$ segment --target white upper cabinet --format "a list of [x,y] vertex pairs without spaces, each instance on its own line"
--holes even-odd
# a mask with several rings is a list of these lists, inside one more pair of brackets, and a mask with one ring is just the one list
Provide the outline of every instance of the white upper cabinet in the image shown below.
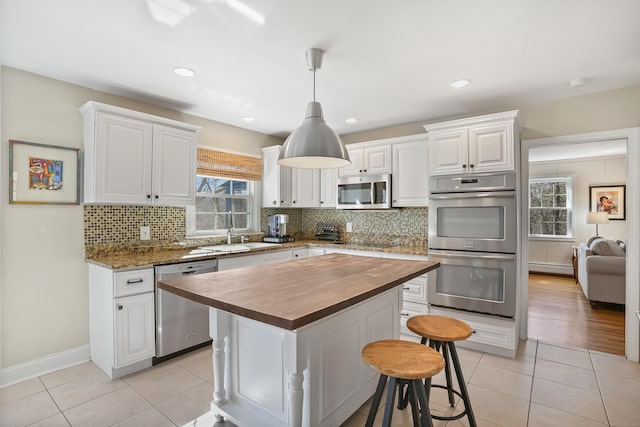
[[440,175],[491,172],[496,171],[515,170],[516,158],[519,154],[520,132],[520,127],[517,110],[507,112],[437,123],[424,126],[428,133],[428,146],[429,168],[431,175]]
[[427,142],[426,135],[420,135],[416,137],[406,137],[407,142],[398,142],[392,144],[392,157],[393,161],[392,178],[392,207],[426,207],[428,204],[428,180],[429,174],[428,170],[427,147]]
[[339,171],[336,167],[331,169],[324,169],[320,170],[320,208],[335,208],[337,204],[337,180]]
[[270,146],[262,149],[263,155],[262,199],[262,208],[285,207],[290,207],[292,204],[292,190],[291,186],[292,182],[292,169],[284,166],[280,166],[277,162],[282,146]]
[[305,208],[312,208],[320,206],[320,169],[310,169],[292,168],[291,175],[292,201],[292,207]]
[[352,163],[344,168],[340,168],[339,172],[339,176],[374,175],[391,173],[391,147],[389,143],[376,144],[368,143],[359,143],[355,144],[347,145],[347,149]]
[[197,134],[199,127],[121,108],[91,101],[79,108],[84,117],[84,203],[129,204],[147,205],[149,204],[182,206],[195,203],[195,189]]

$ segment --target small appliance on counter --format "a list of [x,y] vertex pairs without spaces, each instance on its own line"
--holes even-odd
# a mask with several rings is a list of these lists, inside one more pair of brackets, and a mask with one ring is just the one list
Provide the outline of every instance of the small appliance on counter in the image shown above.
[[322,240],[336,242],[340,242],[340,230],[338,224],[331,223],[327,222],[318,222],[316,226],[316,230],[315,237],[318,240]]
[[277,214],[268,217],[267,232],[267,236],[262,237],[263,242],[274,243],[280,243],[293,242],[294,238],[288,235],[287,232],[288,215],[284,214]]

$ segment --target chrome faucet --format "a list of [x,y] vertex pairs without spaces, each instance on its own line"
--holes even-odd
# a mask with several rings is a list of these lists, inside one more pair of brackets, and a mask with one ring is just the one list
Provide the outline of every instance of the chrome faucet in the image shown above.
[[232,237],[235,237],[235,233],[233,223],[233,218],[232,213],[230,210],[228,213],[228,221],[229,227],[227,231],[227,244],[231,244],[232,242]]

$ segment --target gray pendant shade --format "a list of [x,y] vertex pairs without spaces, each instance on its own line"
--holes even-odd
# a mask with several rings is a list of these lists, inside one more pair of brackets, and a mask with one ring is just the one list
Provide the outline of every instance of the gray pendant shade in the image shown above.
[[[301,126],[289,135],[284,144],[279,156],[277,163],[283,166],[296,168],[315,169],[337,168],[347,166],[351,163],[348,153],[338,134],[329,127],[324,120],[321,105],[315,101],[315,73],[314,75],[314,101],[308,103],[305,118]],[[306,55],[310,70],[315,71],[320,68],[323,52],[319,49],[308,49]]]
[[283,166],[299,168],[335,168],[347,166],[351,163],[348,153],[338,134],[329,127],[324,120],[320,103],[314,101],[307,104],[306,116],[301,126],[291,133],[285,142],[279,156],[278,163]]

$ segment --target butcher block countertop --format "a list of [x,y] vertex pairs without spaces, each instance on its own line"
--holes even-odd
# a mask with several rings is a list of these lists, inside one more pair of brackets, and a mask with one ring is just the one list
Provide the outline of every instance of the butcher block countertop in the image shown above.
[[158,287],[203,304],[235,314],[289,330],[294,330],[370,298],[438,267],[440,263],[433,261],[415,261],[366,257],[341,254],[331,254],[303,259],[172,279],[159,282]]

